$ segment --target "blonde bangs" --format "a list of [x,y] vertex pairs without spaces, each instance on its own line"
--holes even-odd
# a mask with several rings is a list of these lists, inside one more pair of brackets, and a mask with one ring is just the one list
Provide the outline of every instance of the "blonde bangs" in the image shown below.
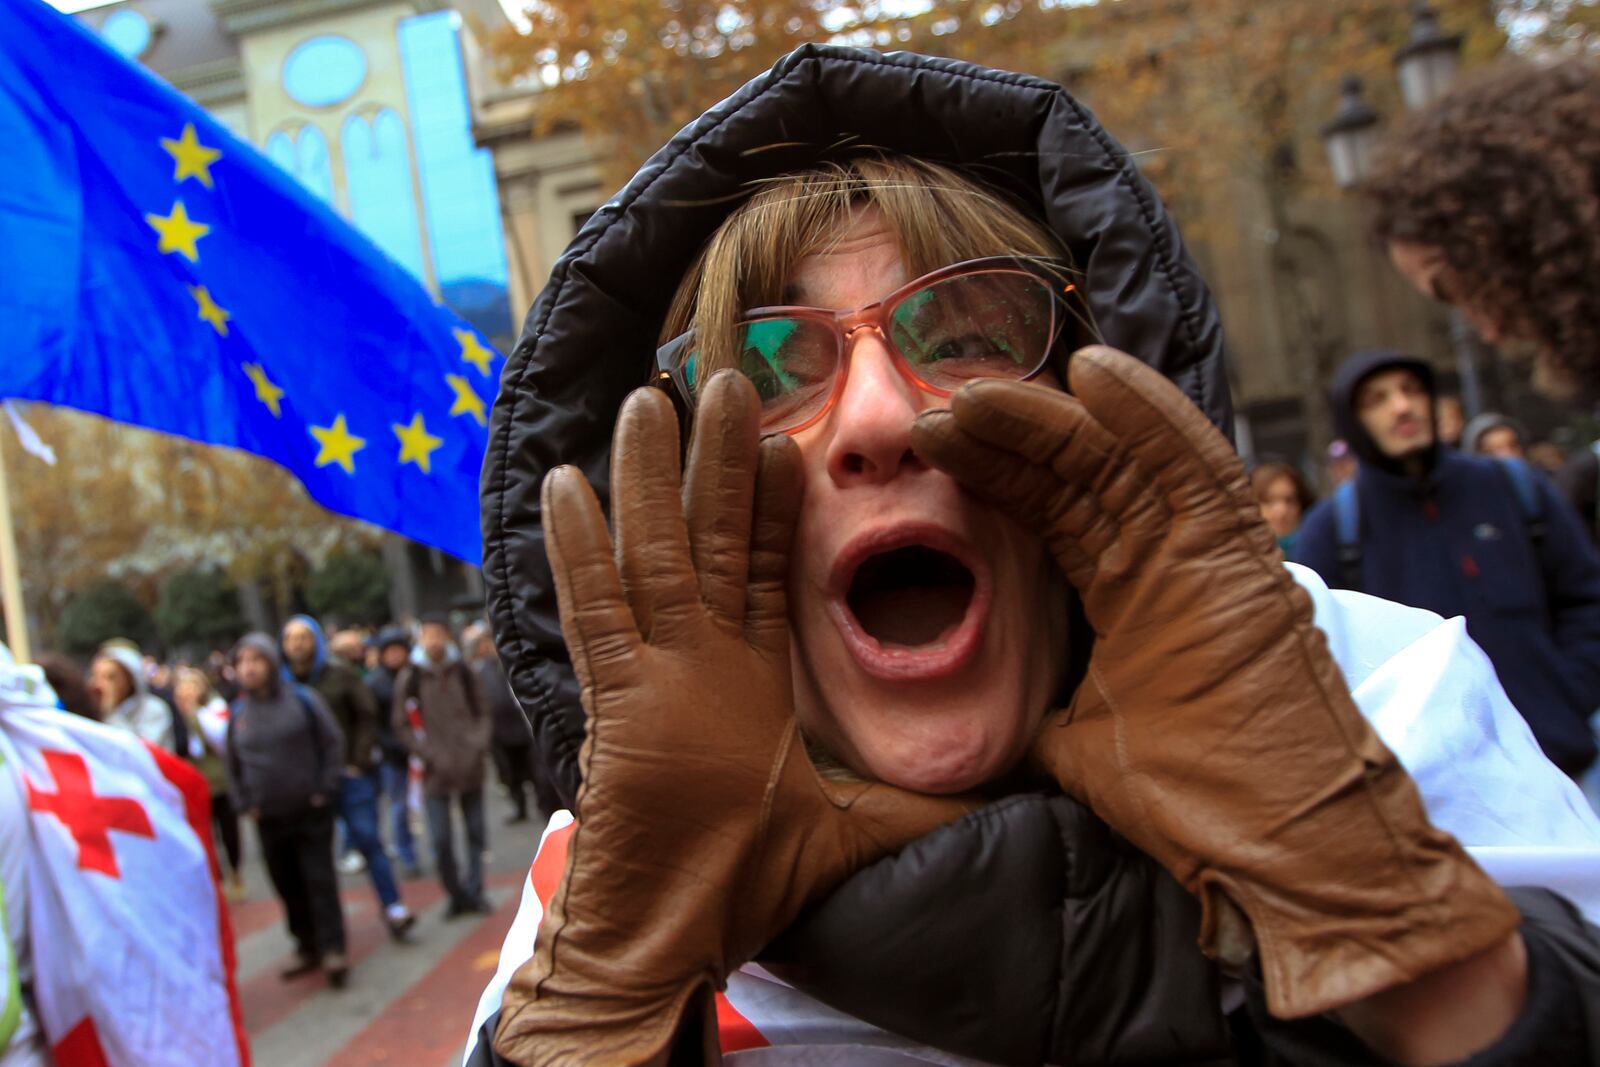
[[770,180],[726,219],[679,286],[662,332],[663,342],[692,329],[696,337],[697,377],[740,364],[737,322],[745,310],[784,302],[783,291],[801,258],[828,248],[846,232],[854,214],[871,207],[879,210],[896,241],[911,278],[963,260],[1003,254],[1062,263],[1065,253],[1050,233],[989,190],[947,167],[905,157],[863,157],[844,163],[825,163],[810,170]]

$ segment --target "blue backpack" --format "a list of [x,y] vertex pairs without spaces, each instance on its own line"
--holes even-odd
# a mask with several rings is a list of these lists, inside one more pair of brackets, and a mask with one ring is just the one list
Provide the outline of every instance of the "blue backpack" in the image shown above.
[[[1356,479],[1352,478],[1339,486],[1335,494],[1334,503],[1339,566],[1343,587],[1355,591],[1363,590],[1362,566],[1363,556],[1359,504]],[[1541,558],[1547,528],[1542,499],[1532,469],[1521,459],[1492,457],[1512,486],[1536,558]]]

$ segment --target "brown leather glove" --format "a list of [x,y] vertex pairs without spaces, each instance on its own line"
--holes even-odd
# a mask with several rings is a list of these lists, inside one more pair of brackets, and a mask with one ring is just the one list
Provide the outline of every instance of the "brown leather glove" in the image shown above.
[[963,801],[919,796],[881,785],[824,782],[807,757],[793,717],[785,586],[792,529],[802,490],[798,451],[787,437],[758,440],[759,402],[747,379],[726,371],[710,379],[700,404],[680,501],[677,427],[672,405],[658,389],[640,389],[625,401],[614,438],[612,480],[616,558],[598,502],[581,474],[567,466],[552,471],[543,485],[543,521],[565,634],[588,714],[587,738],[579,758],[583,777],[564,877],[538,932],[534,955],[509,982],[494,1048],[520,1065],[628,1065],[662,1063],[682,1028],[699,1027],[706,1063],[720,1062],[710,999],[728,975],[792,922],[803,906],[855,870],[967,810]]
[[1518,913],[1452,837],[1431,825],[1412,781],[1357,709],[1314,621],[1310,599],[1289,575],[1229,444],[1170,382],[1132,358],[1104,347],[1080,350],[1067,365],[1072,396],[1039,385],[982,380],[956,394],[951,411],[925,413],[913,429],[913,447],[924,457],[1040,533],[1080,594],[1095,637],[1087,674],[1068,709],[1050,716],[1029,754],[1065,788],[1170,871],[1203,902],[1201,947],[1216,955],[1242,910],[1258,947],[1270,1012],[1285,1019],[1326,1011],[1476,954],[1503,940],[1517,925]]

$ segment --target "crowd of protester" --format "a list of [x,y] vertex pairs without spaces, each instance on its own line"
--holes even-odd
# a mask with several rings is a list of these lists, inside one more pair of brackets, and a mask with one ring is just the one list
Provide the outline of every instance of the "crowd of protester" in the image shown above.
[[[671,408],[657,393],[632,396],[619,416],[615,573],[598,504],[573,472],[545,482],[551,568],[562,585],[551,634],[578,662],[590,759],[582,769],[585,838],[553,900],[532,902],[556,922],[565,950],[534,956],[535,919],[514,925],[468,1063],[579,1062],[596,1047],[622,1047],[632,1062],[718,1062],[709,985],[730,990],[758,948],[781,943],[832,1011],[826,1027],[881,1018],[938,1048],[1001,1045],[1016,992],[1123,1005],[1195,956],[1195,941],[1249,961],[1226,1040],[1267,1050],[1254,1062],[1463,1062],[1503,1064],[1592,1061],[1600,1037],[1575,1020],[1595,995],[1600,939],[1555,889],[1485,873],[1507,825],[1537,814],[1556,853],[1595,825],[1564,776],[1595,786],[1600,699],[1600,441],[1567,457],[1507,414],[1465,411],[1420,357],[1380,348],[1351,354],[1329,385],[1334,440],[1323,472],[1267,461],[1250,472],[1249,489],[1291,570],[1292,588],[1259,526],[1237,523],[1241,469],[1215,429],[1156,373],[1111,350],[1086,351],[1069,372],[1076,398],[1021,388],[968,388],[953,413],[902,407],[885,338],[852,383],[848,358],[830,365],[843,401],[828,433],[856,433],[849,463],[764,445],[763,469],[732,445],[731,426],[782,432],[787,413],[726,373],[691,398],[702,411],[687,461],[688,540],[657,558],[640,530],[678,529],[679,486],[648,493],[677,444]],[[61,704],[193,763],[209,788],[226,891],[242,894],[240,820],[249,820],[296,949],[284,979],[320,971],[337,988],[350,977],[338,874],[365,871],[396,941],[416,926],[403,883],[422,874],[413,824],[425,825],[448,919],[485,913],[486,765],[492,760],[519,824],[561,804],[484,622],[457,631],[444,616],[363,633],[300,615],[197,663],[161,663],[123,639],[107,641],[84,667],[57,655],[39,661]],[[858,507],[908,471],[979,528],[997,516],[1035,523],[1030,539],[994,551],[995,568],[1030,550],[1051,580],[1071,580],[1096,634],[1071,707],[1034,737],[1040,699],[1005,689],[1028,655],[1067,657],[1054,595],[1010,574],[1006,608],[1031,642],[980,666],[986,686],[1022,709],[995,728],[1014,732],[968,765],[927,759],[963,742],[974,702],[960,692],[935,744],[894,747],[880,706],[900,701],[909,720],[952,691],[884,685],[858,721],[829,720],[868,655],[828,672],[791,655],[757,590],[735,597],[747,633],[712,616],[679,648],[638,622],[651,612],[662,633],[724,605],[682,591],[685,583],[769,578],[775,513],[824,543],[844,512],[824,514],[818,490]],[[1419,120],[1373,184],[1378,229],[1402,275],[1462,312],[1485,340],[1536,344],[1544,381],[1590,399],[1600,393],[1595,359],[1600,77],[1591,63],[1489,76]],[[879,306],[883,263],[910,273],[880,227],[895,201],[836,202],[841,241],[805,260],[838,303]],[[970,946],[1002,945],[1035,914],[1069,928],[1071,952],[990,953],[996,1007],[956,1024],[961,996],[916,985]],[[954,169],[889,160],[824,174],[920,204],[968,179]],[[938,829],[957,810],[919,796],[995,786],[1023,751],[1060,792],[1018,799]],[[1128,864],[1115,905],[1063,913],[1057,876],[1071,851],[1081,881]],[[825,776],[794,772],[791,721],[764,735],[767,704],[842,751]],[[1126,508],[1085,534],[1071,473],[1094,469],[1106,515],[1124,492],[1171,505]],[[1161,966],[1067,974],[1097,936]],[[1210,973],[1145,1013],[1163,1024],[1219,1000]],[[739,207],[719,256],[777,246]],[[764,479],[787,464],[806,489],[798,517]],[[1214,1038],[1160,1025],[1185,1063]],[[1514,168],[1475,155],[1474,140],[1533,153]],[[1043,225],[995,201],[991,233]],[[869,937],[914,917],[920,934],[875,951]],[[792,661],[810,688],[810,711],[789,707]],[[768,190],[774,201],[807,196],[808,171]],[[1051,805],[1044,833],[1004,819]],[[705,492],[723,463],[746,493]],[[1051,1050],[1077,1042],[1072,1027],[1050,1027]],[[1328,931],[1351,916],[1382,934]],[[949,251],[937,273],[983,261]],[[848,978],[804,965],[844,958]],[[1411,681],[1374,695],[1373,674]],[[1229,788],[1195,789],[1193,766]],[[1357,806],[1323,788],[1347,780]],[[1416,856],[1445,871],[1431,887]],[[584,336],[571,353],[612,350]],[[1046,370],[1048,343],[1029,353]]]
[[[320,970],[335,988],[347,984],[349,967],[337,876],[366,871],[392,938],[404,942],[418,919],[406,903],[403,883],[424,877],[415,827],[426,825],[435,872],[448,898],[446,918],[490,912],[483,881],[485,765],[492,760],[519,824],[558,805],[536,758],[528,723],[506,683],[485,624],[468,624],[458,636],[445,616],[426,616],[412,626],[390,625],[371,631],[345,627],[327,635],[318,619],[303,614],[290,617],[277,637],[255,632],[199,661],[163,661],[123,639],[108,640],[82,665],[63,653],[41,653],[38,662],[64,709],[124,730],[194,765],[209,787],[216,855],[229,901],[244,900],[245,821],[254,824],[262,863],[282,905],[296,954],[280,975],[288,980]],[[465,830],[464,849],[458,848],[452,810],[458,810]]]
[[[1429,364],[1400,352],[1369,351],[1350,357],[1332,387],[1332,416],[1339,433],[1320,473],[1275,460],[1260,461],[1250,471],[1251,490],[1286,559],[1312,567],[1332,587],[1365,592],[1451,617],[1461,615],[1550,759],[1582,784],[1600,808],[1600,590],[1600,534],[1595,523],[1600,441],[1567,454],[1552,442],[1535,440],[1521,421],[1494,411],[1465,419],[1458,398],[1437,392]],[[1314,486],[1327,489],[1320,501]]]

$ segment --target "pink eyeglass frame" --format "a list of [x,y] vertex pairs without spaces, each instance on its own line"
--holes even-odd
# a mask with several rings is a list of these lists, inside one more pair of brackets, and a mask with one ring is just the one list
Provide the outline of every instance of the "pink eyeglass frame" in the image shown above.
[[[739,326],[776,318],[800,318],[823,322],[830,326],[837,342],[837,367],[831,392],[820,408],[801,422],[769,431],[795,435],[816,424],[833,409],[847,382],[852,351],[851,338],[861,329],[869,329],[879,337],[899,374],[912,386],[941,398],[949,398],[955,392],[923,380],[892,339],[888,327],[893,314],[907,297],[927,287],[954,277],[990,273],[1022,274],[1044,283],[1051,300],[1051,316],[1047,344],[1037,366],[1015,381],[1033,380],[1048,367],[1066,320],[1064,313],[1068,295],[1076,290],[1074,283],[1062,281],[1046,264],[1018,257],[1002,256],[978,258],[948,265],[910,281],[876,302],[840,311],[805,306],[774,305],[749,309],[736,320]],[[687,379],[686,364],[692,333],[681,334],[661,346],[657,352],[658,377],[669,377],[689,411],[695,406],[695,394]]]

